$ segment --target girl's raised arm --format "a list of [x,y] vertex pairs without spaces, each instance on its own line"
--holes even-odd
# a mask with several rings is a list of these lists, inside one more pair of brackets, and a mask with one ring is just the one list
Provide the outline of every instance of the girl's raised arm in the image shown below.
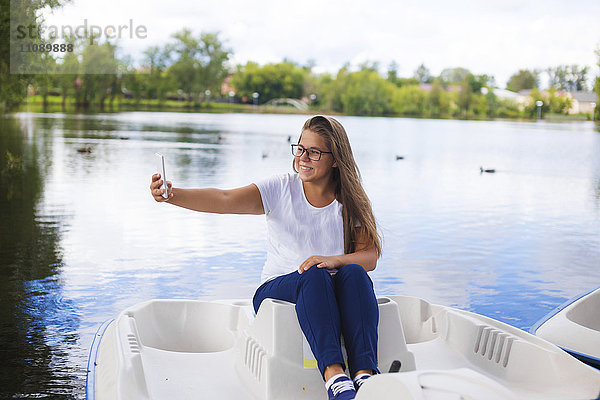
[[163,189],[159,189],[162,183],[160,174],[153,174],[150,188],[153,198],[158,202],[162,202],[167,201],[172,204],[195,211],[224,214],[264,214],[262,199],[258,187],[254,184],[234,189],[224,190],[212,188],[192,189],[173,188],[171,182],[167,180],[167,188],[169,195],[168,199],[162,198]]

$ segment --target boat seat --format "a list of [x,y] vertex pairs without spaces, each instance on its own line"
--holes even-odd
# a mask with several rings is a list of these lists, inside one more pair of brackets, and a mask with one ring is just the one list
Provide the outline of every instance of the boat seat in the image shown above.
[[[278,399],[305,399],[323,397],[323,380],[317,368],[306,368],[305,360],[306,356],[303,344],[305,340],[297,319],[294,304],[280,300],[266,299],[262,303],[253,323],[240,334],[236,347],[236,367],[238,375],[245,381],[246,386],[250,388],[257,399],[273,400]],[[415,370],[414,355],[407,349],[397,304],[386,296],[377,299],[379,308],[378,345],[379,370],[386,373],[395,359],[401,362],[401,371]]]
[[442,399],[475,399],[498,400],[518,400],[517,396],[498,382],[483,374],[468,368],[459,368],[448,370],[425,370],[413,371],[402,374],[387,374],[373,377],[365,382],[355,400],[367,399],[388,400],[402,399],[407,400]]

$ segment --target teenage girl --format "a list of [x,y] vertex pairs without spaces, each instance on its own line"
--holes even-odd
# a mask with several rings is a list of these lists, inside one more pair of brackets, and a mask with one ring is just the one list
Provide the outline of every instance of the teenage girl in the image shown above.
[[[195,211],[228,214],[265,214],[267,223],[267,259],[262,271],[261,284],[255,292],[253,303],[256,313],[265,297],[294,303],[300,326],[316,359],[330,399],[343,400],[353,399],[360,385],[373,374],[377,373],[377,339],[378,309],[372,282],[367,273],[375,269],[381,250],[381,244],[370,202],[363,188],[347,135],[342,125],[332,117],[314,116],[304,123],[298,143],[292,145],[294,173],[279,175],[236,189],[224,190],[211,188],[195,189],[175,188],[167,181],[168,198],[164,199],[160,173],[153,175],[150,190],[156,202],[166,202]],[[351,380],[345,373],[345,364],[340,345],[340,336],[343,335],[348,357],[348,364]]]

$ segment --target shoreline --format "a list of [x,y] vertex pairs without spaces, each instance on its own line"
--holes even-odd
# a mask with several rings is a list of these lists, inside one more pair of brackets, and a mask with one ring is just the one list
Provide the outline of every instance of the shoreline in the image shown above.
[[[215,102],[183,105],[179,102],[170,100],[162,103],[133,104],[120,102],[112,107],[108,106],[103,109],[93,107],[86,110],[77,109],[72,101],[67,101],[66,111],[62,106],[61,102],[50,101],[45,109],[42,103],[37,101],[24,102],[19,108],[10,114],[25,112],[44,113],[52,114],[61,113],[68,115],[105,114],[129,112],[153,112],[202,113],[215,113],[222,114],[233,113],[256,114],[283,114],[314,115],[318,114],[342,116],[392,118],[432,119],[437,120],[491,121],[536,122],[537,118],[515,117],[469,117],[465,118],[449,115],[399,114],[370,115],[354,114],[347,114],[315,108],[311,108],[307,110],[300,110],[292,107],[278,106],[270,106],[234,103],[221,103]],[[594,121],[587,115],[579,114],[575,115],[555,114],[547,114],[540,121],[561,123],[570,122],[594,122],[600,126],[600,121]]]

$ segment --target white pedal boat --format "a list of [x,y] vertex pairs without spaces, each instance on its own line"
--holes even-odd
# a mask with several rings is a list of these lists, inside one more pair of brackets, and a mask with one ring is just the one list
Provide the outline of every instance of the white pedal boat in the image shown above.
[[572,299],[558,307],[543,318],[532,327],[530,332],[559,346],[579,359],[600,369],[600,287],[599,287]]
[[[88,366],[87,400],[124,399],[176,399],[323,400],[327,397],[318,369],[308,367],[312,354],[305,352],[304,340],[292,303],[266,299],[255,317],[249,301],[154,300],[142,303],[125,310],[114,320],[104,324],[95,337]],[[432,304],[414,297],[386,296],[377,298],[380,312],[378,353],[380,374],[369,379],[358,393],[356,400],[417,399],[423,400],[472,399],[498,400],[537,399],[600,399],[600,371],[582,363],[547,341],[495,320],[468,312]],[[401,362],[400,373],[387,373],[395,359]]]

